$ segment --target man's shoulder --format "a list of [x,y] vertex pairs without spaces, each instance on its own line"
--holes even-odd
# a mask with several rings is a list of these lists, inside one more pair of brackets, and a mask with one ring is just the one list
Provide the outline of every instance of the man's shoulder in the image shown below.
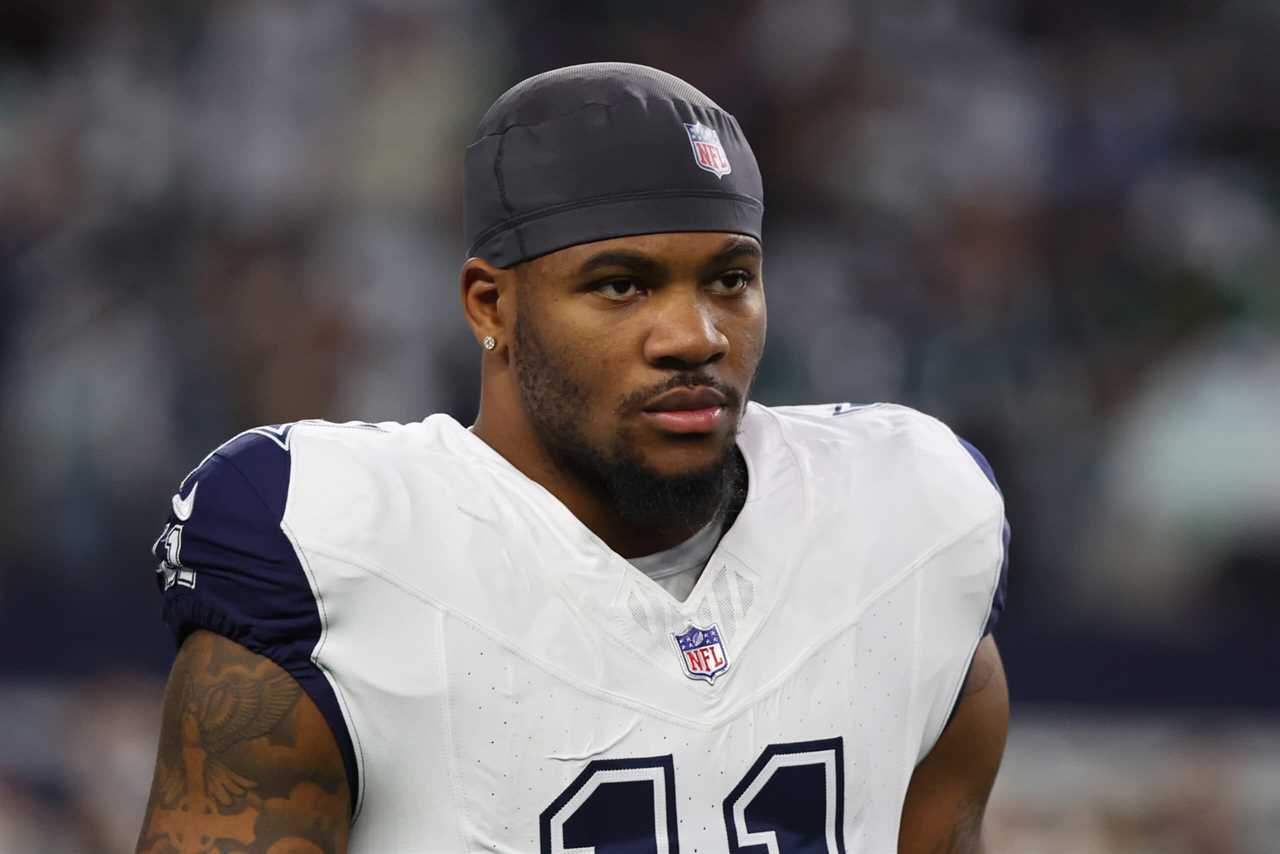
[[416,456],[438,456],[442,448],[440,423],[433,417],[425,421],[412,423],[347,421],[334,422],[315,419],[253,427],[236,434],[207,453],[182,480],[172,500],[175,521],[184,522],[198,499],[202,509],[219,505],[243,521],[269,526],[279,525],[291,504],[308,492],[346,491],[356,484],[384,481],[409,467],[406,462]]
[[758,407],[760,414],[776,423],[774,452],[793,454],[803,471],[826,487],[843,482],[864,495],[867,490],[900,493],[914,500],[941,501],[950,506],[961,505],[988,515],[1002,512],[1003,505],[984,458],[939,419],[907,406],[889,403],[853,404],[843,402],[792,406]]
[[[929,581],[930,601],[944,614],[954,614],[957,607],[989,632],[1003,607],[1008,528],[1004,520],[1004,501],[985,457],[938,419],[906,406],[880,403],[863,406],[835,403],[757,409],[757,426],[766,418],[776,425],[769,448],[774,459],[791,458],[790,470],[797,471],[811,497],[812,538],[830,543],[842,553],[875,553],[875,559],[862,565],[867,578],[883,580],[899,572],[923,568]],[[759,436],[771,432],[755,428]]]
[[819,448],[836,455],[847,453],[864,454],[874,451],[884,452],[895,449],[909,455],[936,453],[951,455],[958,451],[963,455],[963,445],[949,427],[937,418],[904,405],[891,403],[854,404],[846,402],[758,407],[778,422],[782,434],[791,444],[811,449]]
[[[294,548],[306,542],[346,548],[368,536],[402,534],[407,526],[446,517],[452,466],[458,462],[447,433],[461,428],[445,415],[415,423],[303,421],[255,427],[240,432],[208,452],[181,481],[171,500],[165,528],[153,548],[167,587],[184,582],[183,567],[218,565],[243,573],[253,570],[255,559],[267,567],[290,563]],[[403,507],[419,509],[410,520]]]
[[[182,482],[185,487],[207,469],[219,465],[232,468],[252,484],[286,489],[289,481],[303,467],[310,471],[329,468],[394,466],[405,454],[426,453],[440,449],[440,425],[434,417],[422,422],[409,423],[352,421],[338,422],[315,419],[254,427],[238,433],[209,452]],[[332,477],[344,474],[341,470],[332,472]]]

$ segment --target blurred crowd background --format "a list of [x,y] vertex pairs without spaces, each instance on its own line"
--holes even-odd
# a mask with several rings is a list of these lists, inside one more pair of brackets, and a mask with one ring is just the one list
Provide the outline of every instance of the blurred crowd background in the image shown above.
[[475,412],[478,354],[457,310],[463,148],[487,104],[524,76],[564,64],[605,59],[650,63],[688,79],[740,118],[765,174],[770,341],[755,396],[765,403],[896,400],[940,416],[987,453],[1001,479],[1014,532],[1008,612],[998,632],[1014,695],[1014,730],[990,820],[993,853],[1264,854],[1280,835],[1280,152],[1280,3],[1264,0],[1038,2],[1034,0],[563,1],[556,5],[498,0],[226,0],[212,5],[128,0],[8,0],[0,14],[0,400],[0,711],[0,852],[131,852],[152,769],[162,679],[174,650],[160,623],[150,549],[178,480],[215,444],[249,426],[308,418],[412,421],[445,410],[467,424]]

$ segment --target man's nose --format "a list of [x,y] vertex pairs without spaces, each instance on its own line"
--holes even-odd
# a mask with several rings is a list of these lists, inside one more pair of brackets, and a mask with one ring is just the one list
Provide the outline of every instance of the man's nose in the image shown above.
[[698,367],[721,360],[729,352],[729,340],[719,328],[715,311],[703,293],[691,294],[677,292],[664,294],[645,343],[645,356],[647,361],[656,367],[681,370]]

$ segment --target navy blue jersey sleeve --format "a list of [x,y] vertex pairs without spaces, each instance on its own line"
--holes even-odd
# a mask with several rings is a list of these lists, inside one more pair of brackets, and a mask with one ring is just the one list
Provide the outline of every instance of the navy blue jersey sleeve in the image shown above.
[[282,528],[291,470],[290,425],[249,430],[217,449],[184,479],[173,499],[168,521],[152,552],[158,561],[157,580],[163,597],[162,616],[179,645],[194,629],[210,630],[274,661],[293,676],[324,715],[341,750],[354,803],[358,787],[354,749],[332,683],[311,657],[321,637],[323,617],[310,581],[292,544]]
[[[1008,554],[1011,532],[1007,519],[1004,523],[1002,537],[1002,557],[998,580],[983,636],[992,633],[1004,610],[1006,599],[1007,585]],[[960,443],[972,457],[996,490],[1001,491],[993,470],[983,454],[975,447],[964,439],[959,439]]]

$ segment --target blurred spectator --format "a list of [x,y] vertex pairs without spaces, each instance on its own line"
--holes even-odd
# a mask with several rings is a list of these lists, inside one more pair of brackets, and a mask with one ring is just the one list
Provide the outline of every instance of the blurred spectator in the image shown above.
[[1135,399],[1116,425],[1117,436],[1103,465],[1099,520],[1091,526],[1100,538],[1095,559],[1082,565],[1075,590],[1082,601],[1110,604],[1097,610],[1123,610],[1122,618],[1182,638],[1231,630],[1246,622],[1273,627],[1280,606],[1280,444],[1276,430],[1280,420],[1280,341],[1255,329],[1225,330],[1165,363],[1142,395]]

